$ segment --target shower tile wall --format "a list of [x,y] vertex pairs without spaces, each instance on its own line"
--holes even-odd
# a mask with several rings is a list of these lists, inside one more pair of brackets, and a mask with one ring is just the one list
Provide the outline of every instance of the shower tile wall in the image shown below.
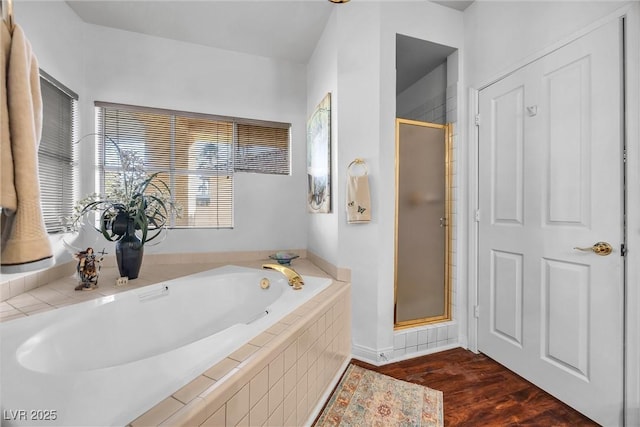
[[403,118],[420,121],[439,124],[445,124],[445,119],[447,118],[446,103],[446,92],[442,92],[428,100],[424,103],[403,115]]
[[458,345],[458,325],[454,322],[445,323],[398,331],[394,333],[393,360],[403,359],[433,352],[437,349],[439,350],[453,347]]
[[459,176],[457,172],[458,168],[459,150],[458,152],[460,134],[459,133],[457,119],[457,82],[448,86],[446,90],[446,121],[452,125],[452,142],[450,148],[449,158],[450,162],[449,165],[450,181],[452,186],[451,191],[451,226],[451,241],[449,263],[449,268],[451,291],[451,309],[452,317],[454,321],[459,317],[458,308],[458,288],[459,286],[457,272],[458,265],[457,261],[458,255],[458,212],[457,208],[459,200],[458,195],[459,184],[458,183]]

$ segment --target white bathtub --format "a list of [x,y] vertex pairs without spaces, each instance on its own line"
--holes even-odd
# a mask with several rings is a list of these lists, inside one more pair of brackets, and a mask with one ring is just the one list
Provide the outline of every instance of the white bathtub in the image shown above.
[[[0,396],[3,426],[28,425],[102,426],[127,424],[298,307],[330,284],[331,279],[305,276],[305,287],[297,292],[291,288],[282,274],[274,271],[227,266],[0,324],[1,353]],[[260,287],[261,278],[268,278],[271,286],[265,290]]]

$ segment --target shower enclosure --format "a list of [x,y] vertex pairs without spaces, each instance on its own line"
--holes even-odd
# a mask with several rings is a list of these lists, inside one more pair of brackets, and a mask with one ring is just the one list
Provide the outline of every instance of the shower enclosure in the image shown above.
[[396,118],[396,227],[395,270],[395,329],[404,328],[451,319],[450,297],[450,256],[451,190],[450,175],[451,133],[450,126]]

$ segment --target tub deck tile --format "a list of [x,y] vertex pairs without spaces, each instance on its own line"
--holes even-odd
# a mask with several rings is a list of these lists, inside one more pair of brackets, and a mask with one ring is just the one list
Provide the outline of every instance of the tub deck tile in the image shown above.
[[42,301],[49,304],[54,304],[58,302],[67,298],[66,295],[48,286],[37,288],[30,291],[27,293]]
[[19,295],[18,295],[11,298],[7,301],[10,305],[18,309],[20,309],[23,307],[34,305],[43,302],[29,293],[24,293]]
[[275,337],[275,335],[267,332],[263,332],[249,342],[251,344],[259,347],[263,347],[265,345]]
[[242,362],[246,360],[253,354],[261,348],[251,344],[245,344],[237,350],[228,356],[229,358],[237,361]]
[[281,319],[279,323],[281,323],[287,325],[291,325],[295,324],[299,322],[301,318],[302,317],[294,312]]
[[35,288],[36,289],[49,289],[54,290],[61,293],[70,293],[74,292],[74,284],[77,284],[77,278],[68,277],[66,278],[62,278],[54,280],[48,283]]
[[204,375],[214,380],[218,381],[221,379],[239,365],[239,362],[230,358],[226,358],[221,361],[206,371],[205,371]]
[[173,394],[174,398],[185,404],[187,404],[196,398],[204,391],[216,382],[216,381],[204,375],[200,375]]
[[288,325],[283,323],[278,322],[265,331],[269,333],[276,335],[280,334],[282,332],[287,329]]
[[0,302],[0,312],[15,310],[15,308],[6,302]]
[[40,303],[23,307],[20,308],[20,311],[26,314],[31,315],[42,312],[51,310],[56,308],[44,302],[40,302]]

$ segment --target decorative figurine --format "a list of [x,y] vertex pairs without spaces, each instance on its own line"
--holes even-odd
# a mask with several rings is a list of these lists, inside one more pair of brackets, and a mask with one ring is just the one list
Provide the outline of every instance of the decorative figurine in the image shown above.
[[98,288],[98,276],[100,268],[100,263],[103,259],[104,249],[101,253],[101,257],[98,259],[94,253],[93,248],[89,247],[85,251],[81,251],[72,256],[78,261],[77,268],[78,277],[80,282],[76,287],[75,290],[92,290]]

